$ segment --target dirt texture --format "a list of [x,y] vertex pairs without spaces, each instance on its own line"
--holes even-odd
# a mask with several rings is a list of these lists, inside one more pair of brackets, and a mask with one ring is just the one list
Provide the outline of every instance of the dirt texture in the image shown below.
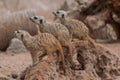
[[67,56],[66,57],[66,73],[64,74],[63,70],[60,69],[61,64],[59,63],[57,59],[58,59],[57,56],[49,57],[42,61],[41,61],[36,65],[30,67],[26,70],[25,75],[25,80],[58,80],[115,80],[116,76],[119,76],[120,74],[119,70],[120,66],[120,58],[111,51],[110,50],[106,48],[101,45],[97,45],[97,49],[96,49],[90,44],[86,41],[78,41],[73,43],[73,45],[77,48],[75,48],[77,52],[74,54],[73,59],[76,63],[77,64],[73,67],[70,66],[69,60]]

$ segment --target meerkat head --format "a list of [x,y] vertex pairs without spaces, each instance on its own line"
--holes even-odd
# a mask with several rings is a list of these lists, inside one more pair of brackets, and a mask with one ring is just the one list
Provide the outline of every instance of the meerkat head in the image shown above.
[[46,22],[45,17],[43,16],[34,16],[30,18],[31,21],[38,24],[44,24],[42,23]]
[[14,32],[16,38],[21,39],[19,40],[23,40],[29,37],[31,35],[26,31],[22,30],[18,30]]
[[58,18],[63,19],[67,16],[67,12],[66,12],[62,10],[58,10],[53,12],[54,16]]

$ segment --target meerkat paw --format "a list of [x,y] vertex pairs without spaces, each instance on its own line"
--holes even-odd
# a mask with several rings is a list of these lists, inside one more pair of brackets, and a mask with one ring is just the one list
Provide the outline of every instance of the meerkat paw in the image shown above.
[[33,66],[35,66],[40,62],[36,61],[38,62],[33,63],[32,67]]

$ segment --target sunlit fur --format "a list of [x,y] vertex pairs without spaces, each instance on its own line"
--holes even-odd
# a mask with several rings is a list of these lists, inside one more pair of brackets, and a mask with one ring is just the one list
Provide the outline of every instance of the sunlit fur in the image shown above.
[[69,18],[67,14],[67,12],[60,10],[56,11],[53,12],[53,13],[55,17],[56,17],[60,20],[62,24],[66,26],[66,27],[69,31],[71,36],[73,37],[71,38],[76,38],[80,40],[87,40],[94,45],[95,48],[95,43],[93,39],[89,36],[89,30],[86,25],[82,22],[75,19]]
[[42,16],[34,16],[30,18],[31,21],[39,25],[40,29],[41,32],[44,33],[49,33],[55,36],[60,42],[63,47],[67,47],[69,51],[69,54],[71,57],[72,60],[72,52],[73,52],[72,48],[71,39],[68,29],[63,25],[61,23],[49,22]]
[[61,57],[63,64],[63,66],[65,66],[64,57],[63,51],[61,46],[59,42],[53,35],[46,33],[41,33],[37,35],[33,36],[31,36],[27,31],[21,30],[17,30],[19,31],[15,31],[15,34],[16,38],[20,39],[24,44],[27,49],[31,52],[31,55],[33,60],[33,64],[37,64],[39,62],[39,58],[41,54],[39,53],[42,51],[49,55],[50,57],[54,52],[58,51]]

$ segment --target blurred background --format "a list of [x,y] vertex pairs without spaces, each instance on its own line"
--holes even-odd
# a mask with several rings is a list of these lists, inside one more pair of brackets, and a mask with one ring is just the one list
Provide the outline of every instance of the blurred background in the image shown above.
[[53,18],[56,21],[53,16],[52,13],[54,10],[64,10],[68,12],[69,13],[69,17],[79,20],[85,23],[89,29],[90,31],[90,35],[98,44],[102,44],[103,45],[109,49],[111,49],[114,53],[119,55],[120,57],[120,39],[120,0],[0,0],[0,52],[0,76],[3,76],[3,74],[7,76],[8,76],[14,73],[16,76],[16,74],[20,74],[25,68],[32,64],[32,60],[29,51],[27,51],[23,44],[20,40],[14,38],[14,33],[12,33],[16,30],[21,29],[27,30],[31,35],[35,35],[36,33],[36,28],[32,26],[36,26],[28,19],[32,16],[36,15],[40,15],[45,16],[47,20],[52,21],[53,21]]
[[50,19],[51,18],[51,14],[50,13],[54,10],[58,9],[60,6],[61,5],[64,3],[64,0],[0,0],[0,16],[3,16],[7,14],[19,11],[31,9],[38,10],[38,13],[40,13],[40,15],[43,15]]

